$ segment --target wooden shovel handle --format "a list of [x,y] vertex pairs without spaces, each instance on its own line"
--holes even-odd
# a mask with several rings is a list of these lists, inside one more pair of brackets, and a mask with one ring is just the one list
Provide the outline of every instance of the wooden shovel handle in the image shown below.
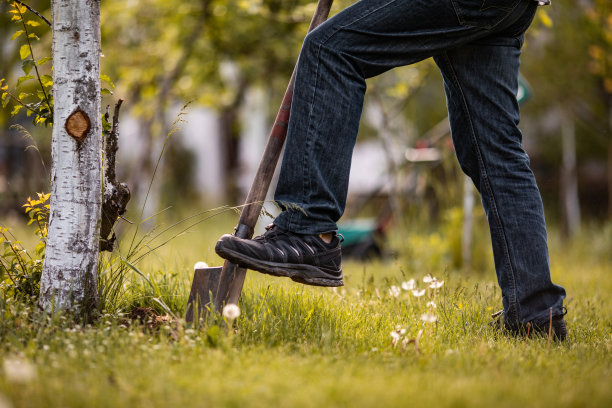
[[[291,77],[266,145],[261,161],[250,189],[235,232],[236,237],[248,239],[252,238],[255,226],[271,183],[286,137],[293,94],[297,64]],[[223,304],[236,303],[241,293],[246,273],[245,269],[226,261],[223,267],[215,300],[215,307],[219,311]],[[329,14],[333,0],[318,0],[317,6],[309,27],[309,33],[326,20]]]
[[[245,202],[236,232],[237,237],[250,239],[253,235],[253,230],[260,214],[262,206],[270,186],[286,137],[294,88],[297,65],[294,69],[266,145],[262,158]],[[319,0],[309,27],[309,32],[316,28],[327,19],[333,0]]]

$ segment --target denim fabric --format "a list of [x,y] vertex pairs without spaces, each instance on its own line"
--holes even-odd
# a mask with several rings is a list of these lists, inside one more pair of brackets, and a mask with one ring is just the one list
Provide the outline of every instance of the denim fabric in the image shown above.
[[518,127],[519,111],[516,95],[520,52],[524,33],[533,19],[538,4],[531,0],[361,0],[338,14],[311,32],[305,39],[299,60],[286,146],[275,197],[284,210],[274,222],[280,227],[297,233],[310,234],[333,231],[345,208],[352,153],[358,131],[367,79],[390,69],[433,57],[443,75],[453,141],[461,168],[473,181],[480,193],[490,226],[497,276],[502,292],[506,321],[516,325],[529,321],[547,320],[550,306],[554,315],[561,315],[565,290],[551,282],[543,207],[527,155],[521,145],[522,136]]

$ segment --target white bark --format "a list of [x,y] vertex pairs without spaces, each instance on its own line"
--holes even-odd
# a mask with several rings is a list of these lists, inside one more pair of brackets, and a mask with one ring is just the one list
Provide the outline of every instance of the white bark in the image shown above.
[[100,108],[99,60],[100,56],[100,0],[54,0],[52,4],[53,26],[53,67],[54,123],[52,137],[52,157],[53,161],[50,218],[46,253],[41,283],[40,306],[46,310],[88,310],[97,304],[97,270],[99,251],[99,223],[101,207],[101,160],[102,134]]
[[463,203],[463,215],[462,236],[461,245],[462,261],[464,268],[470,268],[472,263],[472,239],[473,221],[474,199],[473,182],[468,176],[464,176]]
[[581,220],[578,185],[577,169],[575,127],[573,118],[561,109],[562,125],[561,131],[562,141],[562,151],[561,190],[564,220],[564,232],[569,238],[579,232],[580,228]]

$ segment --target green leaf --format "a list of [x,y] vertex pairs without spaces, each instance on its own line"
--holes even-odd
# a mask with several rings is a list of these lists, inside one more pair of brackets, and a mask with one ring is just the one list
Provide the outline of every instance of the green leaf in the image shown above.
[[25,32],[24,30],[20,30],[16,32],[15,32],[11,38],[11,40],[13,40],[17,38],[23,33]]
[[109,84],[114,90],[115,86],[112,82],[109,76],[105,75],[100,75],[100,79],[105,82]]
[[12,112],[11,110],[11,116],[14,116],[18,114],[19,112],[23,107],[23,105],[16,105],[13,108]]
[[44,87],[50,87],[53,85],[53,81],[52,76],[48,75],[44,75],[40,76],[41,83],[42,83]]
[[22,69],[25,74],[28,75],[33,67],[35,66],[35,62],[31,59],[27,59],[22,61]]
[[32,20],[29,20],[25,23],[28,25],[32,27],[35,27],[40,26],[40,23],[36,21]]
[[101,91],[101,95],[112,95],[112,93],[109,89],[105,88],[102,88]]
[[17,86],[21,85],[24,82],[31,79],[34,79],[34,77],[30,75],[24,75],[26,76],[19,77],[17,81]]
[[28,44],[25,44],[21,46],[20,51],[20,56],[22,60],[26,58],[31,54],[31,50]]
[[37,65],[40,66],[41,66],[47,63],[47,62],[52,60],[52,58],[50,57],[43,57],[37,61]]

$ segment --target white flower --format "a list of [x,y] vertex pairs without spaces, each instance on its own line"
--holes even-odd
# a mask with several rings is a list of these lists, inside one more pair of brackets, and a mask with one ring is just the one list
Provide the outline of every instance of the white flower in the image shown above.
[[196,262],[194,266],[194,270],[201,269],[203,269],[208,268],[208,264],[200,261],[201,262]]
[[231,321],[235,320],[240,314],[240,308],[235,304],[228,304],[224,306],[223,311],[223,316],[227,319]]
[[435,280],[431,282],[429,286],[432,289],[438,289],[443,286],[444,282],[445,281],[438,281],[434,279]]
[[398,297],[399,296],[401,292],[400,288],[394,285],[395,286],[391,286],[391,287],[389,290],[389,294],[394,297]]
[[29,362],[25,360],[21,359],[9,359],[4,360],[3,369],[5,377],[8,382],[19,383],[26,383],[31,381],[35,379],[37,374],[35,366]]
[[436,321],[437,319],[437,317],[432,313],[425,313],[427,314],[422,314],[420,318],[423,321],[427,323],[432,323]]
[[412,294],[416,297],[419,297],[424,295],[425,293],[425,289],[420,290],[416,289],[414,290],[412,290]]
[[423,278],[423,282],[425,283],[429,283],[435,280],[436,279],[429,274],[428,274],[424,277]]
[[402,289],[407,291],[412,290],[414,290],[416,287],[416,283],[414,279],[410,279],[409,281],[402,282],[401,287]]
[[435,302],[434,301],[430,301],[427,303],[427,307],[436,308],[437,306]]
[[404,335],[406,332],[406,330],[404,329],[397,328],[397,329],[393,331],[390,333],[392,338],[392,345],[395,347],[400,340]]

